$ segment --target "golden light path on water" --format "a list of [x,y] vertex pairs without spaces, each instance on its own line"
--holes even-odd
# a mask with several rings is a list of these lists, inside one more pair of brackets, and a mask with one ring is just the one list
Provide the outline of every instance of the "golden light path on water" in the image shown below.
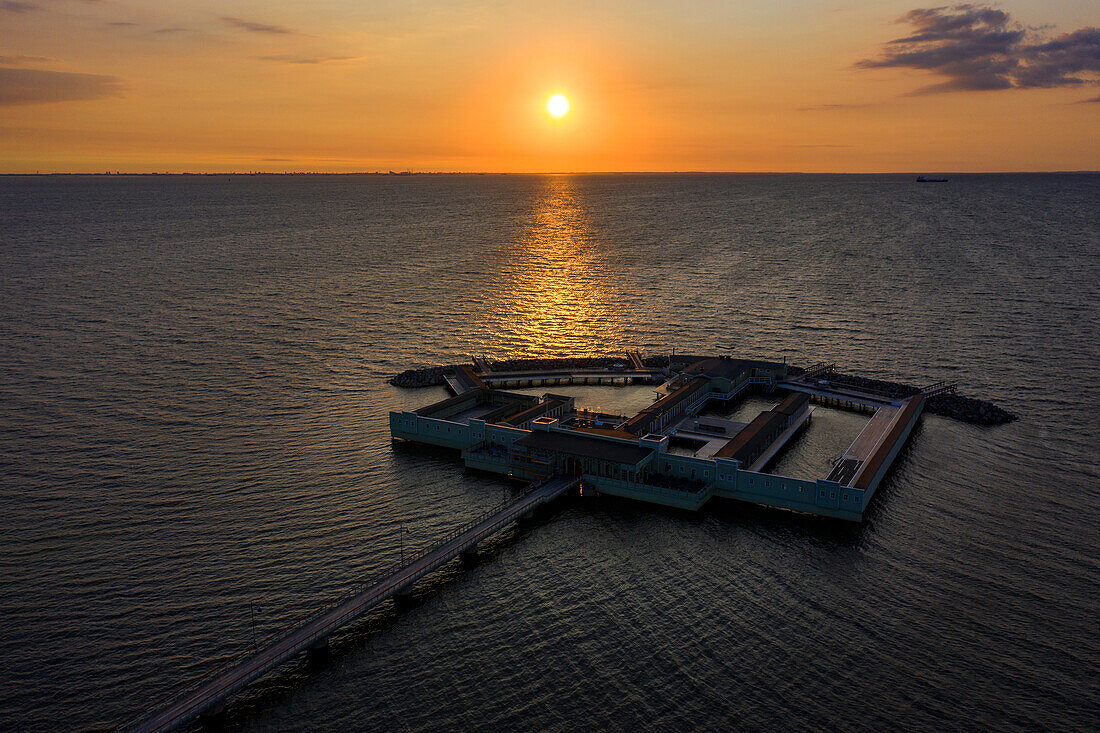
[[621,322],[622,304],[614,279],[614,269],[610,267],[587,217],[574,179],[568,176],[547,176],[542,193],[521,235],[505,249],[488,308],[485,334],[492,334],[492,340],[484,340],[479,346],[484,354],[534,356],[604,354],[619,352],[625,348]]

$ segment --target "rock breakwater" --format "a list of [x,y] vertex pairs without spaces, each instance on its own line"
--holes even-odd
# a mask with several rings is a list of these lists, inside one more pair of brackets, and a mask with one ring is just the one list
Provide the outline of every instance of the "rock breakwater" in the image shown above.
[[[928,398],[924,411],[973,424],[986,425],[1004,424],[1016,420],[1017,416],[1001,408],[990,402],[952,393],[945,393]],[[822,376],[822,380],[835,384],[841,384],[872,391],[894,398],[906,398],[917,394],[921,391],[920,387],[882,380],[833,372]]]

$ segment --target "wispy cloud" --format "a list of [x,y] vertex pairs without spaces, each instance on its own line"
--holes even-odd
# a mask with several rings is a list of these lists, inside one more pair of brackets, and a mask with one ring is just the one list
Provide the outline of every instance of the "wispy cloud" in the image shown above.
[[1050,39],[1044,39],[1011,18],[1007,12],[990,6],[967,4],[914,9],[897,21],[911,26],[911,34],[886,42],[880,58],[857,61],[856,67],[863,69],[888,68],[907,68],[931,71],[946,79],[940,83],[920,89],[917,93],[953,91],[980,91],[1026,88],[1074,86],[1097,81],[1094,76],[1100,73],[1100,28],[1085,28]]
[[258,57],[258,60],[291,64],[313,65],[316,64],[329,64],[344,63],[362,60],[366,57],[346,56],[334,56],[320,57],[289,55],[270,55]]
[[189,31],[190,29],[183,27],[167,27],[154,30],[153,33],[158,34],[172,34]]
[[842,144],[791,144],[782,146],[788,148],[801,148],[824,149],[847,149],[852,148],[855,146]]
[[57,61],[52,58],[40,56],[16,55],[0,55],[0,65],[5,66],[20,66],[28,64],[48,64]]
[[797,111],[837,111],[866,108],[872,105],[866,104],[848,104],[841,103],[837,104],[824,104],[801,107]]
[[122,96],[123,80],[112,76],[18,68],[0,67],[0,106],[9,106],[99,99]]
[[108,26],[115,27],[134,27],[138,25],[137,23],[122,21],[113,21],[107,23]]
[[0,12],[21,13],[26,13],[35,11],[39,9],[38,5],[20,0],[0,0]]
[[292,35],[298,32],[285,27],[280,26],[250,21],[228,16],[224,16],[219,19],[227,25],[252,32],[279,35]]

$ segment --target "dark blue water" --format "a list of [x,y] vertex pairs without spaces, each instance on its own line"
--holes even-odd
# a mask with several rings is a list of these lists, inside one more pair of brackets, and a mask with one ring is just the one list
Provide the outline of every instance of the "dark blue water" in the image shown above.
[[[695,516],[617,501],[574,499],[532,528],[509,531],[485,548],[478,568],[442,571],[421,587],[412,611],[379,613],[339,636],[328,664],[289,666],[232,704],[228,723],[245,730],[664,729],[1095,730],[1100,703],[1098,642],[1100,377],[1100,176],[955,176],[949,184],[917,186],[909,176],[780,176],[0,178],[0,730],[109,727],[251,643],[250,603],[260,638],[505,497],[513,486],[464,470],[454,454],[390,445],[386,412],[423,405],[444,393],[393,389],[384,378],[409,366],[490,356],[717,350],[802,363],[831,360],[850,372],[921,383],[947,379],[1022,416],[1016,424],[987,429],[926,415],[860,527],[715,501]],[[807,476],[845,447],[860,420],[825,411],[780,467]],[[609,409],[646,403],[647,392],[608,389],[586,391],[581,402]]]

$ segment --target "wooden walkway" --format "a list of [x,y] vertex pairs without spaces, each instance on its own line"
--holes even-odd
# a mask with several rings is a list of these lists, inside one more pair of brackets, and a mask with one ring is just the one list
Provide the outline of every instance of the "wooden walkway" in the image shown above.
[[145,713],[123,725],[127,730],[149,732],[175,729],[216,706],[238,691],[301,652],[320,645],[336,630],[387,600],[406,591],[422,577],[475,547],[478,543],[542,505],[555,499],[578,485],[580,477],[556,476],[532,486],[520,496],[474,519],[408,560],[393,567],[349,594],[273,635],[261,643],[256,650],[237,657],[157,703]]

